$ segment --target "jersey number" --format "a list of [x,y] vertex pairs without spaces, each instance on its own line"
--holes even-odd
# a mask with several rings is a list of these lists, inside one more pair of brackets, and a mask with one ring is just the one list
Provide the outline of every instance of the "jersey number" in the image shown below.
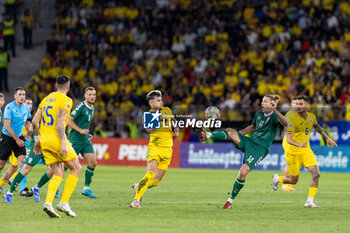
[[[43,114],[44,113],[42,117],[44,127],[46,124],[46,126],[50,126],[54,124],[54,119],[53,117],[49,112],[50,109],[53,109],[53,106],[44,106],[43,110]],[[45,121],[45,118],[50,118],[50,121]]]
[[305,131],[305,135],[308,135],[309,133],[308,128],[306,128]]

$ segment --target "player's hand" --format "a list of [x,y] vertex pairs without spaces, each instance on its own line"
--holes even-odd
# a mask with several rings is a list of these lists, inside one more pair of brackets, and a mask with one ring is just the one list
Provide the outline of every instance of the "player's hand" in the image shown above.
[[25,145],[24,141],[18,138],[17,140],[16,138],[16,142],[19,147],[24,147]]
[[35,142],[33,150],[35,155],[40,155],[41,151],[41,146],[40,141],[36,141],[38,142]]
[[31,136],[27,134],[23,134],[24,138],[28,141],[30,142],[31,140]]
[[61,149],[60,154],[65,155],[65,158],[68,154],[68,150],[67,145],[66,143],[62,143],[61,145]]
[[89,140],[93,139],[93,135],[91,134],[89,134]]
[[308,143],[306,142],[302,142],[300,145],[301,148],[306,148]]
[[333,146],[331,147],[337,146],[337,144],[333,139],[329,138],[328,137],[326,141],[328,145]]
[[179,129],[177,126],[174,130],[174,134],[172,134],[176,137],[179,136]]
[[87,129],[82,129],[80,132],[80,133],[85,135],[89,134],[89,130]]
[[277,110],[276,109],[277,104],[273,101],[271,101],[271,106],[273,111]]

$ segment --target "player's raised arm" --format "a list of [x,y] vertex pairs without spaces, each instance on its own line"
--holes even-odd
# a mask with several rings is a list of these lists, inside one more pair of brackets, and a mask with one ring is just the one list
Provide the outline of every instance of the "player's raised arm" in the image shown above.
[[66,155],[68,154],[68,150],[66,142],[65,127],[65,120],[67,116],[67,111],[63,109],[59,109],[57,116],[57,122],[56,126],[57,130],[61,143],[61,149],[60,154]]
[[325,133],[318,123],[313,126],[316,131],[322,136],[327,143],[329,145],[333,147],[338,145],[337,144],[337,143]]
[[253,133],[255,129],[255,127],[252,123],[252,125],[250,125],[247,127],[239,131],[240,133],[244,135]]
[[288,121],[277,109],[277,103],[273,102],[271,103],[273,108],[274,108],[273,110],[274,112],[278,118],[281,124],[285,127],[289,126],[288,125]]

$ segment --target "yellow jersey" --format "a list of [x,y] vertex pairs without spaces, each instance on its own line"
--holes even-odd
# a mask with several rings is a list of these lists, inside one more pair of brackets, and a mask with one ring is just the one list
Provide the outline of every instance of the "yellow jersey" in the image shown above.
[[53,92],[43,99],[40,104],[39,107],[42,113],[42,117],[40,129],[41,142],[43,143],[47,142],[58,141],[59,137],[56,126],[56,122],[58,113],[60,109],[67,111],[67,116],[65,120],[65,126],[67,126],[68,119],[73,103],[71,98],[60,92]]
[[[300,143],[304,142],[308,142],[307,148],[310,148],[309,140],[311,131],[313,127],[313,126],[317,124],[317,120],[315,115],[312,113],[307,112],[307,114],[306,118],[304,118],[299,114],[295,114],[293,118],[290,120],[287,128],[287,132],[290,133],[294,133],[293,138],[296,142]],[[289,144],[289,152],[293,153],[294,152],[299,152],[306,148],[302,148],[292,145]]]
[[[296,113],[292,110],[291,110],[289,111],[285,114],[285,118],[289,121],[287,122],[291,122],[291,119],[296,115],[298,114]],[[283,147],[286,152],[288,149],[289,144],[287,142],[286,138],[286,134],[285,132],[284,137],[282,143],[282,147]]]
[[[161,125],[159,129],[156,129],[150,133],[150,138],[149,145],[165,147],[172,147],[173,145],[173,133],[172,128],[170,122],[170,118],[174,117],[173,116],[171,109],[167,107],[163,107],[161,110],[161,116],[162,118],[166,118],[166,120],[161,120]],[[165,122],[165,125],[162,123]]]

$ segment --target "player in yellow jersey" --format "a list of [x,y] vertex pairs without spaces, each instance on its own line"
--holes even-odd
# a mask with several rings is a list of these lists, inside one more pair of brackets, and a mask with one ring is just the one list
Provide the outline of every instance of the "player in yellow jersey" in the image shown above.
[[[56,191],[64,176],[64,171],[63,162],[65,167],[69,168],[70,172],[67,178],[61,200],[57,206],[58,210],[63,212],[69,216],[75,217],[76,215],[70,208],[68,203],[70,197],[73,192],[78,181],[81,169],[78,159],[78,157],[67,138],[65,131],[72,106],[72,100],[68,97],[66,95],[70,87],[70,79],[64,75],[59,75],[56,80],[56,85],[57,91],[50,94],[42,100],[33,120],[34,138],[35,142],[34,149],[35,154],[39,155],[41,151],[47,165],[50,166],[54,174],[53,175],[48,186],[48,190],[46,200],[43,206],[43,210],[51,217],[59,218],[60,217],[55,211],[52,206]],[[39,134],[39,123],[41,120],[40,129],[40,137]]]
[[[296,96],[291,99],[291,105],[292,109],[285,114],[285,118],[289,121],[293,118],[296,113],[297,115],[297,110],[296,106],[297,100],[298,99]],[[282,146],[286,155],[288,152],[288,145],[286,137],[286,132],[285,134],[282,142]],[[281,190],[286,191],[295,191],[291,184],[283,184],[281,188]],[[288,165],[286,165],[284,169],[283,174],[285,176],[289,176],[289,172]]]
[[160,114],[160,118],[161,120],[159,129],[145,129],[150,135],[150,140],[148,145],[147,162],[147,171],[145,176],[141,180],[138,184],[132,184],[135,191],[135,196],[133,201],[130,206],[132,208],[140,208],[140,202],[143,195],[147,188],[158,186],[161,180],[165,174],[167,169],[171,162],[173,141],[173,136],[178,136],[179,133],[178,128],[174,128],[174,133],[172,127],[164,127],[163,122],[164,122],[168,125],[169,121],[174,121],[173,115],[171,109],[167,107],[163,107],[162,95],[160,91],[154,90],[147,94],[147,100],[151,108],[149,112],[157,112],[152,117],[159,117],[159,115],[155,116],[156,114]]
[[310,147],[309,141],[310,133],[313,127],[319,133],[320,133],[327,143],[333,147],[337,146],[336,142],[327,136],[327,135],[318,124],[315,115],[306,111],[308,107],[309,101],[308,97],[303,96],[298,98],[297,107],[298,114],[293,117],[289,123],[287,130],[287,141],[289,145],[288,152],[285,156],[289,170],[290,176],[278,176],[276,173],[273,178],[272,188],[277,191],[278,183],[287,184],[297,184],[300,170],[303,165],[309,171],[312,176],[309,191],[308,198],[304,206],[313,208],[317,208],[319,207],[312,202],[316,194],[318,186],[320,174],[319,167],[314,154]]

